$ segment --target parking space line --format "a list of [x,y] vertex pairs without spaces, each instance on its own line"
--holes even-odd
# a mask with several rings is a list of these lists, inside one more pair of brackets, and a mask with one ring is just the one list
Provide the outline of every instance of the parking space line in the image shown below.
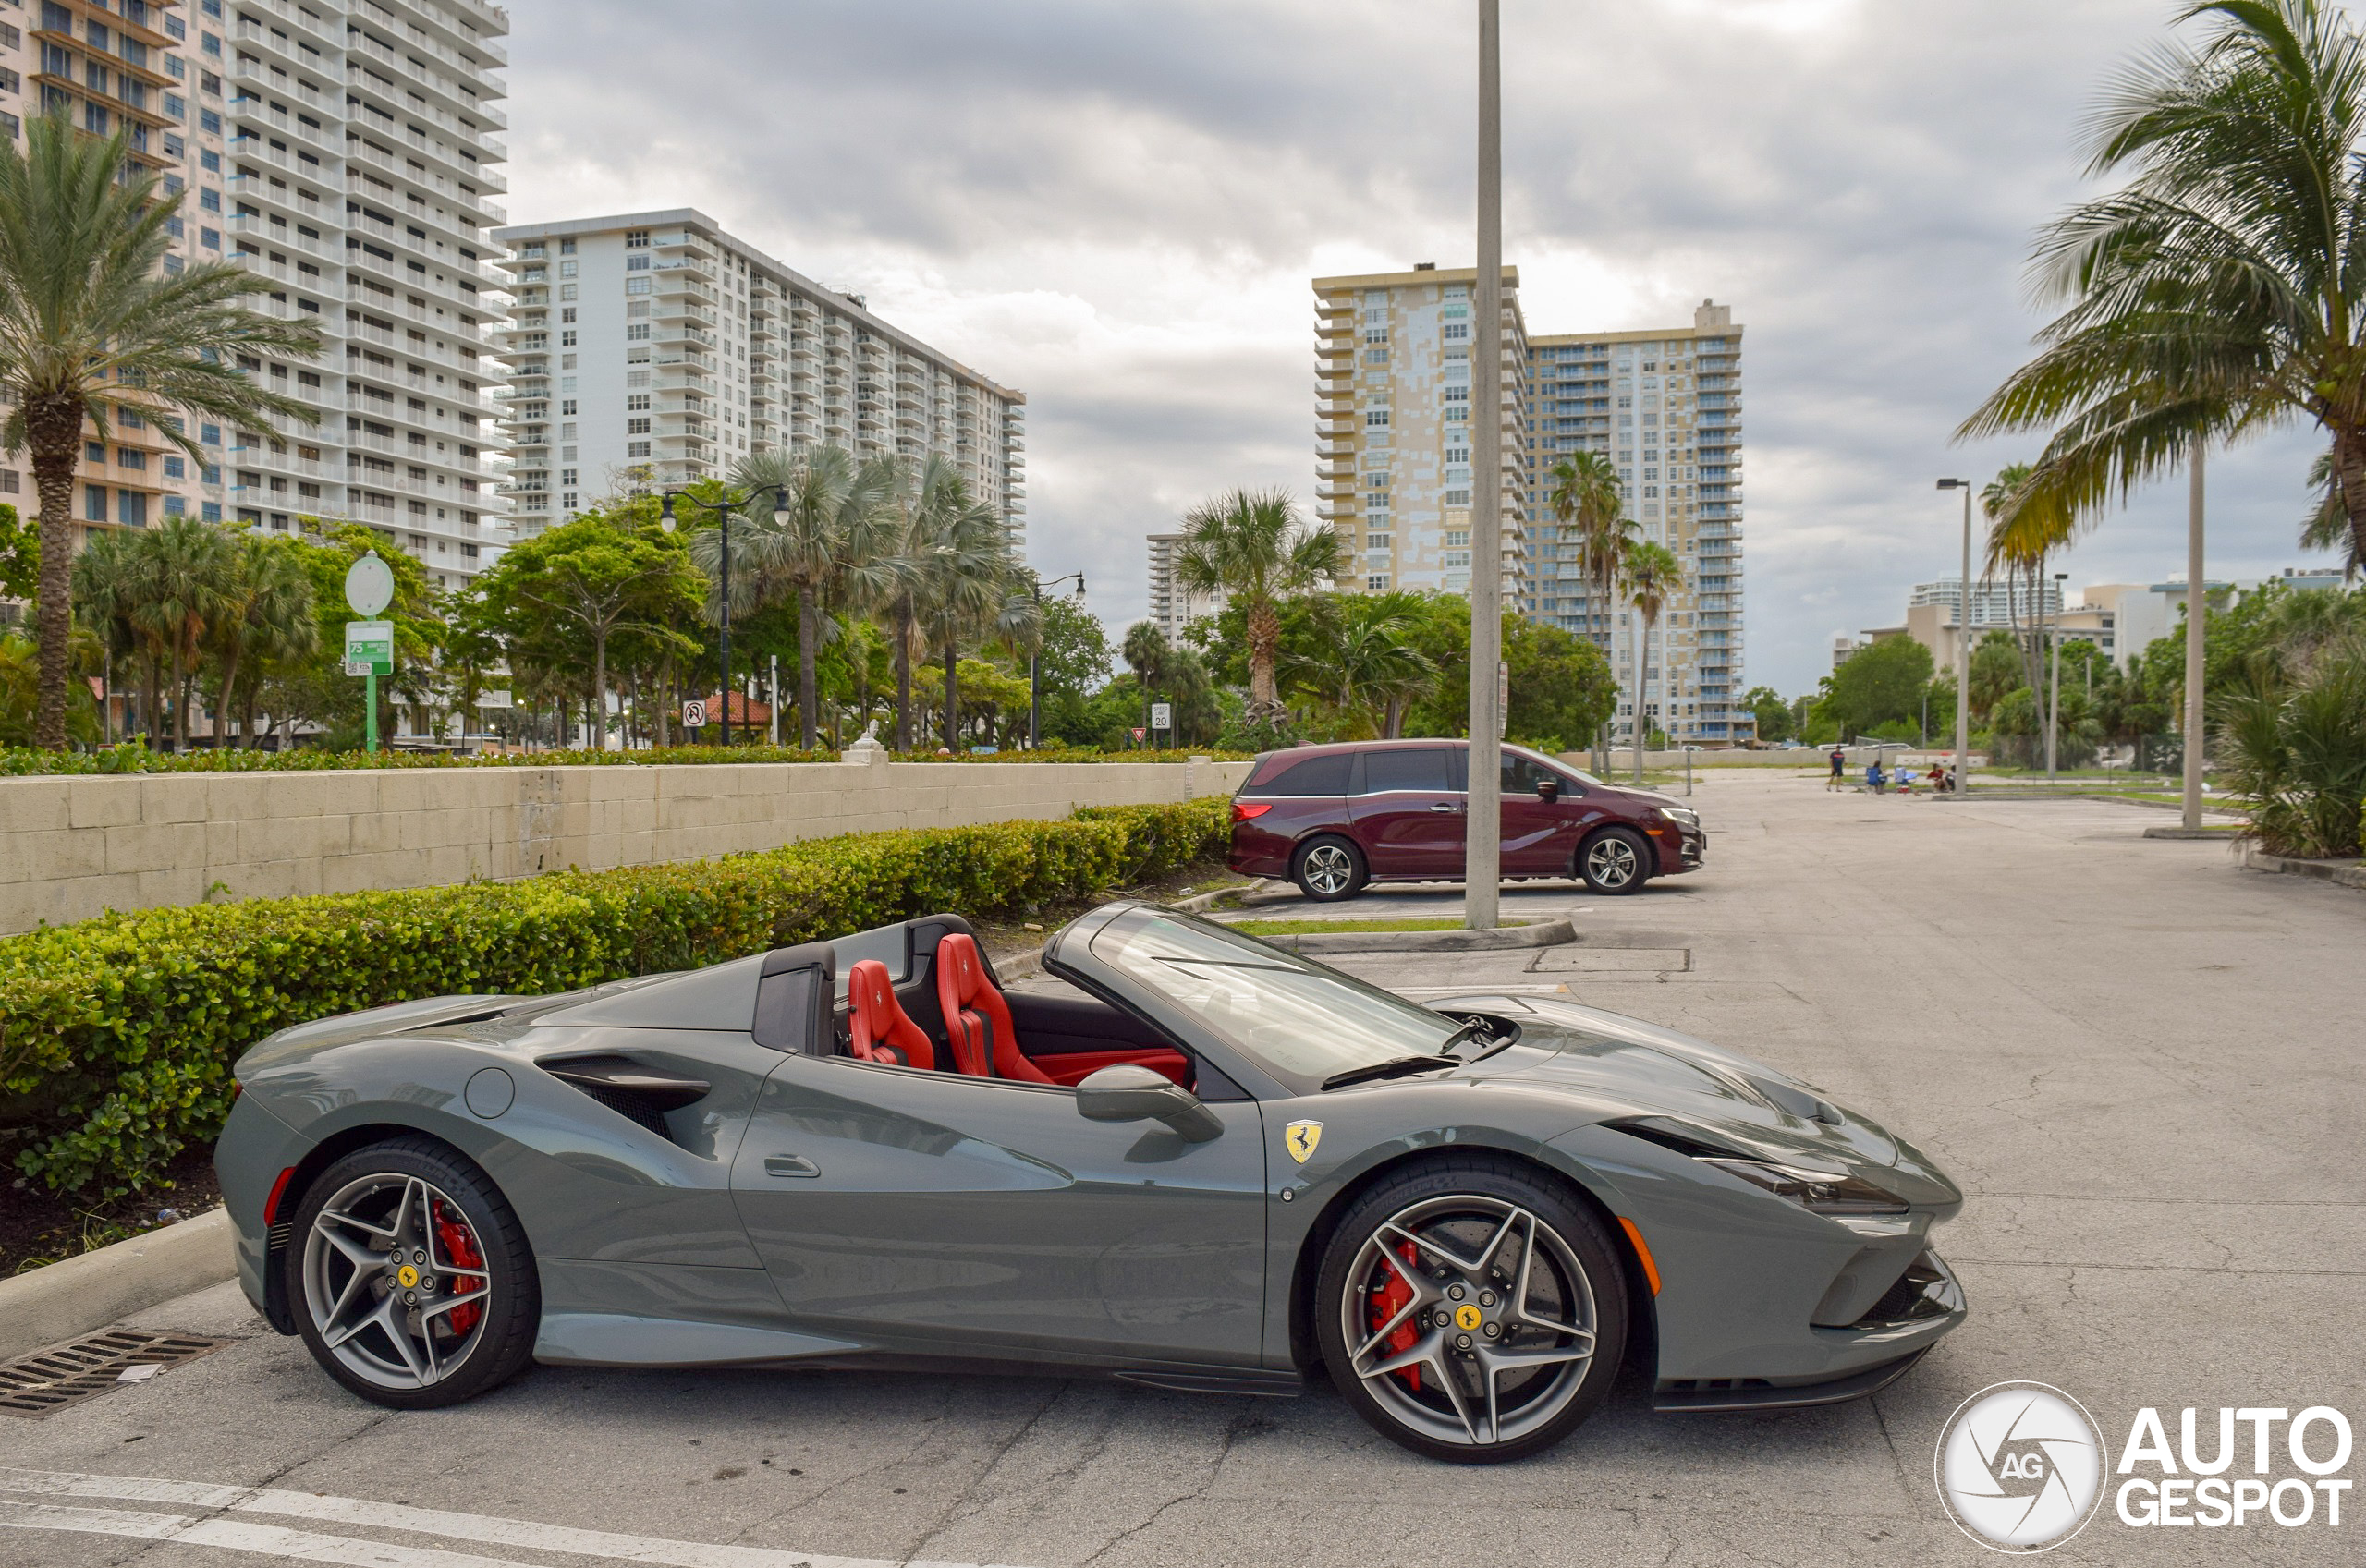
[[[324,1523],[442,1537],[456,1540],[680,1568],[985,1568],[975,1564],[845,1557],[766,1548],[673,1540],[298,1491],[161,1479],[0,1467],[0,1490],[44,1496],[152,1501],[301,1518]],[[192,1521],[182,1516],[0,1502],[0,1525],[136,1534],[319,1561],[393,1568],[518,1568],[514,1561],[391,1546],[263,1526],[245,1526],[292,1539],[389,1552],[426,1552],[423,1556],[331,1556],[206,1538],[197,1532],[209,1524],[230,1525],[231,1521]],[[126,1522],[121,1528],[100,1523],[57,1523],[30,1518],[36,1513]]]
[[225,1519],[46,1505],[0,1502],[0,1528],[48,1530],[135,1538],[360,1568],[520,1568],[515,1561],[428,1548],[414,1548]]

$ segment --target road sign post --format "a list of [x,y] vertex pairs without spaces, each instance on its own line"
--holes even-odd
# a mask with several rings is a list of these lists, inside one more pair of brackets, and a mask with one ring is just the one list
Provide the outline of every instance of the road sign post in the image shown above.
[[1150,729],[1153,732],[1165,732],[1167,743],[1172,744],[1173,721],[1171,703],[1162,701],[1153,703],[1151,707],[1151,719]]
[[393,674],[394,624],[375,619],[392,602],[395,585],[392,568],[372,551],[354,562],[347,573],[344,587],[349,608],[361,619],[347,626],[346,669],[348,675],[361,675],[365,681],[365,749],[372,754],[377,750],[376,686],[378,675]]

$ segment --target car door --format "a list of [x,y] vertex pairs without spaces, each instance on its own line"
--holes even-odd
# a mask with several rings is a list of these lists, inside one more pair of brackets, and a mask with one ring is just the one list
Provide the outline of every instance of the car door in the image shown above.
[[[1535,758],[1506,749],[1501,756],[1501,866],[1510,875],[1569,875],[1573,867],[1578,836],[1577,821],[1583,787]],[[1557,799],[1547,802],[1538,793],[1538,784],[1549,778],[1558,785]]]
[[1456,750],[1450,747],[1374,747],[1363,752],[1362,789],[1348,801],[1350,814],[1375,876],[1404,878],[1456,878],[1463,871],[1467,814],[1457,773]]
[[1191,1144],[1158,1123],[1100,1124],[1080,1117],[1073,1089],[795,1054],[769,1076],[733,1173],[733,1190],[752,1242],[793,1319],[814,1331],[896,1351],[972,1355],[1056,1352],[1140,1361],[1257,1366],[1262,1328],[1266,1197],[1263,1129],[1254,1100],[1210,1103],[1224,1129],[1216,1138]]

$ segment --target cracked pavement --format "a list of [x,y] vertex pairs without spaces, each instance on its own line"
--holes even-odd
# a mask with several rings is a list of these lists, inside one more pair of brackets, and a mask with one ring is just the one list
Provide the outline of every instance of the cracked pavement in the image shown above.
[[[1341,965],[1402,988],[1541,985],[1753,1051],[1916,1140],[1967,1188],[1965,1213],[1936,1238],[1970,1297],[1971,1319],[1906,1379],[1871,1402],[1756,1416],[1657,1416],[1631,1380],[1563,1448],[1524,1465],[1470,1470],[1422,1462],[1371,1434],[1324,1386],[1296,1401],[1194,1396],[1092,1380],[814,1372],[604,1372],[542,1369],[462,1409],[397,1416],[346,1396],[224,1286],[137,1316],[136,1324],[242,1336],[230,1349],[35,1422],[0,1416],[0,1466],[257,1485],[689,1541],[882,1561],[1109,1568],[1247,1563],[1317,1568],[1454,1558],[1498,1564],[1967,1563],[1989,1561],[1944,1517],[1932,1489],[1933,1441],[1951,1409],[1992,1381],[2053,1382],[2093,1411],[2116,1453],[2137,1407],[2276,1405],[2334,1404],[2366,1427],[2366,1179],[2359,1165],[2366,893],[2236,868],[2225,845],[2142,840],[2165,815],[2097,801],[1943,802],[1825,794],[1816,777],[1705,772],[1696,799],[1712,836],[1708,869],[1618,900],[1557,882],[1506,889],[1506,914],[1571,913],[1580,945],[1539,953],[1348,956]],[[2104,1511],[2061,1555],[2064,1562],[2355,1562],[2366,1503],[2355,1491],[2342,1527],[2131,1530]],[[0,1568],[211,1568],[265,1560],[218,1546],[0,1528]],[[431,1536],[375,1529],[385,1564],[514,1562],[568,1568],[617,1560],[512,1547],[462,1559]],[[1455,890],[1388,890],[1355,914],[1448,912]]]

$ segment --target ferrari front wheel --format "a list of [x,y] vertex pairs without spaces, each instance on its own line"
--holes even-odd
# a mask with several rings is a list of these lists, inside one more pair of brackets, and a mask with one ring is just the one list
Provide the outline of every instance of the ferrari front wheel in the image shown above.
[[320,1366],[347,1389],[379,1404],[406,1410],[457,1404],[513,1377],[530,1360],[540,1320],[538,1279],[531,1253],[514,1212],[483,1173],[447,1147],[421,1136],[358,1149],[333,1163],[311,1183],[296,1210],[287,1258],[299,1331]]
[[1481,1157],[1428,1162],[1392,1176],[1358,1201],[1333,1234],[1318,1280],[1317,1331],[1335,1385],[1366,1421],[1393,1441],[1431,1457],[1467,1464],[1520,1459],[1554,1445],[1583,1421],[1605,1396],[1624,1353],[1628,1319],[1623,1275],[1604,1227],[1581,1203],[1552,1179],[1508,1161]]

